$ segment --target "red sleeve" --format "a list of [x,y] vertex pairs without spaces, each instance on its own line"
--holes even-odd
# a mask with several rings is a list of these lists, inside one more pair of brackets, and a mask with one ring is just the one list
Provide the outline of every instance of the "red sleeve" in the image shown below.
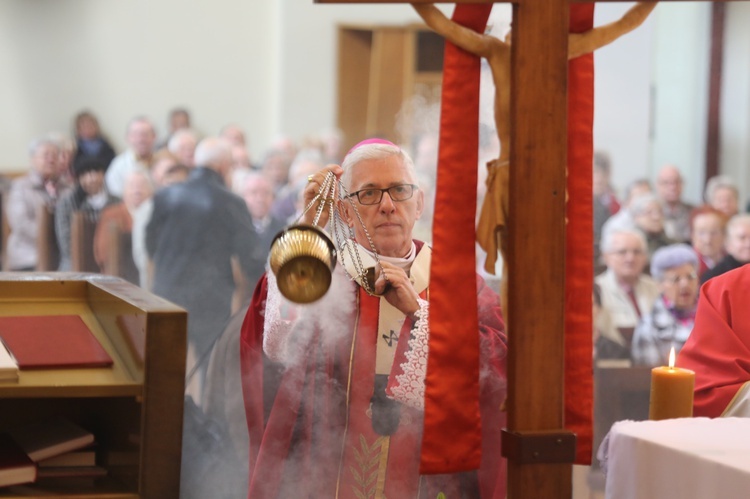
[[263,314],[267,292],[267,279],[264,274],[257,284],[241,330],[240,343],[240,355],[242,388],[250,442],[250,469],[253,470],[264,429],[264,365],[262,347],[262,336],[264,323]]
[[709,280],[701,288],[693,331],[679,354],[677,365],[696,371],[694,405],[694,416],[719,417],[739,388],[750,379],[750,312],[748,308],[747,291],[750,287],[750,265],[740,268]]

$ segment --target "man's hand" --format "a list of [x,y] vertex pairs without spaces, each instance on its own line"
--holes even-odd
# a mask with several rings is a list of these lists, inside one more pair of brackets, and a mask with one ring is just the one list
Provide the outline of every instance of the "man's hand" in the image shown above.
[[[331,164],[321,170],[308,177],[308,182],[303,192],[304,196],[304,203],[303,207],[307,207],[318,193],[325,180],[328,173],[331,172],[339,179],[343,173],[343,169],[339,165]],[[317,203],[308,210],[302,218],[301,222],[307,224],[312,224],[316,214],[320,202],[326,203],[326,200],[322,196]],[[329,215],[329,207],[326,205],[317,224],[320,227],[325,227],[328,221]],[[332,200],[335,204],[338,200]]]
[[389,303],[416,322],[416,318],[415,314],[418,309],[419,311],[418,295],[411,282],[403,269],[387,262],[381,261],[382,269],[376,267],[375,293],[384,296]]

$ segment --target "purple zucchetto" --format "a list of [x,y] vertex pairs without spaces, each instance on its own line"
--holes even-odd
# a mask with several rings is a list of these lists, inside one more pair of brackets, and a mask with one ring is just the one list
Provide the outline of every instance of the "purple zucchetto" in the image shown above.
[[688,245],[679,243],[681,244],[674,244],[662,247],[655,251],[651,259],[650,271],[653,278],[657,280],[661,280],[665,271],[671,268],[677,267],[688,263],[692,264],[697,270],[699,263],[697,255],[694,249]]

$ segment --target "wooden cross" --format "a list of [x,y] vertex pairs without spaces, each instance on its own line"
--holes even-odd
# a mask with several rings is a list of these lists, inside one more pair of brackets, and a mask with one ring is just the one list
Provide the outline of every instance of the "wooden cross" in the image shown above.
[[[504,312],[510,331],[524,331],[524,334],[510,334],[508,368],[508,430],[524,434],[565,433],[563,392],[564,346],[565,210],[567,139],[567,93],[569,0],[514,0],[513,5],[511,107],[511,154],[509,242],[508,267],[513,269],[509,274],[508,310]],[[572,463],[525,464],[508,457],[508,498],[569,498],[572,493]],[[407,0],[316,0],[321,3],[406,3]],[[453,3],[493,3],[495,0],[454,0]],[[435,3],[412,0],[412,3]]]

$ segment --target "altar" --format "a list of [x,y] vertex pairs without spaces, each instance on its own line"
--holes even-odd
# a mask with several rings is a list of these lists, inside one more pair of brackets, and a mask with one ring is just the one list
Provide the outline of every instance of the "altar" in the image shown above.
[[750,418],[684,418],[658,421],[623,421],[613,425],[608,442],[606,468],[606,499],[647,499],[651,498],[718,499],[747,498],[750,487]]

